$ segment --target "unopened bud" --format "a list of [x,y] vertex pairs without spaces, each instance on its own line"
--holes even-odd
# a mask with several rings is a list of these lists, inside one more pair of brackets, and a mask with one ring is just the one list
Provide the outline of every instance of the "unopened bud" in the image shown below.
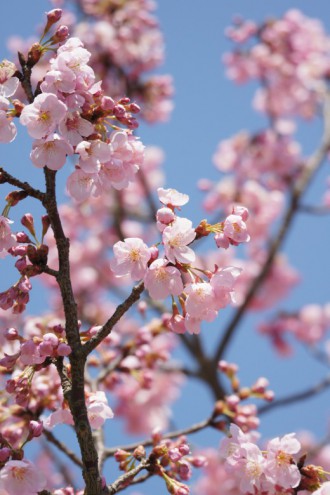
[[20,100],[16,99],[12,101],[14,108],[16,117],[20,117],[22,111],[24,107],[24,105]]
[[22,200],[26,198],[28,194],[27,193],[26,191],[12,191],[7,195],[5,199],[7,202],[11,207],[16,205]]
[[0,449],[0,461],[1,463],[5,463],[9,458],[11,455],[11,449],[7,447],[4,447]]
[[27,62],[30,67],[35,65],[40,59],[43,53],[43,47],[38,43],[34,43],[31,47],[28,53],[28,57]]
[[62,15],[62,9],[52,9],[52,10],[46,13],[47,17],[47,25],[51,26],[53,24],[57,22],[61,19]]
[[115,101],[110,97],[108,96],[104,96],[101,101],[101,106],[103,110],[108,111],[113,109],[115,105]]
[[145,448],[141,445],[134,450],[133,455],[134,458],[140,461],[141,460],[146,457],[146,453]]
[[58,27],[53,37],[52,36],[52,40],[54,44],[59,43],[64,41],[68,38],[69,34],[69,29],[66,25],[62,25]]
[[37,236],[36,235],[34,225],[34,221],[33,216],[29,213],[28,213],[24,215],[21,220],[21,224],[26,227],[33,237]]
[[48,216],[49,215],[43,215],[42,218],[42,239],[43,239],[47,232],[49,228],[50,224],[50,220]]
[[43,424],[44,423],[32,420],[31,420],[29,424],[29,438],[34,438],[38,437],[42,434],[43,428]]
[[129,111],[134,114],[136,114],[140,112],[141,110],[140,106],[135,103],[131,103],[129,106]]

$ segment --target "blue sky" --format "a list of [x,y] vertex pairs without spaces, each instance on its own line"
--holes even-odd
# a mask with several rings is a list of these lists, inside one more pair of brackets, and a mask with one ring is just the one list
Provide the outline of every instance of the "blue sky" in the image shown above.
[[[166,157],[167,186],[176,188],[191,195],[190,203],[184,213],[196,222],[205,217],[201,207],[202,196],[195,185],[200,177],[216,179],[220,176],[212,165],[211,158],[219,141],[228,137],[243,129],[256,130],[266,125],[265,119],[253,111],[251,104],[254,85],[236,86],[226,79],[221,57],[231,47],[223,34],[235,13],[257,21],[270,16],[278,16],[290,8],[298,8],[307,15],[321,19],[330,34],[329,2],[325,0],[314,2],[303,0],[296,4],[283,0],[270,0],[266,2],[237,0],[226,2],[210,0],[202,5],[198,0],[159,0],[157,13],[166,41],[166,61],[160,72],[173,74],[175,87],[175,109],[171,120],[168,124],[151,127],[142,124],[138,132],[144,143],[158,145],[164,149]],[[325,373],[325,369],[309,358],[305,350],[298,346],[294,359],[277,359],[267,340],[257,337],[255,328],[258,318],[251,314],[241,325],[227,357],[240,365],[243,384],[250,385],[259,375],[268,377],[276,394],[281,396],[295,390],[301,390],[318,381]],[[318,218],[301,216],[295,222],[293,231],[285,244],[285,249],[293,265],[302,272],[302,283],[283,304],[284,309],[294,309],[309,302],[329,302],[330,276],[330,266],[328,256],[330,249],[329,217]],[[328,430],[330,406],[329,391],[316,399],[262,417],[262,431],[267,436],[308,428],[322,438]],[[0,32],[2,58],[8,55],[3,48],[6,38],[17,33],[23,36],[32,34],[31,30],[42,18],[44,12],[49,9],[49,3],[44,0],[25,2],[21,0],[12,0],[1,5]],[[178,425],[183,426],[191,422],[188,412],[192,412],[193,421],[201,420],[207,415],[210,405],[208,395],[198,386],[188,386],[185,392],[185,405],[180,404],[174,409]],[[28,167],[27,152],[22,151],[29,141],[23,140],[22,146],[1,146],[1,164],[7,165],[12,162]],[[299,132],[304,153],[309,154],[320,140],[321,124],[316,122],[310,125],[303,125]],[[317,182],[308,191],[308,202],[318,202],[325,188],[324,181],[328,173],[326,164]],[[209,328],[205,328],[206,339],[210,348],[227,317],[227,313]],[[40,293],[34,297],[34,312],[42,298]],[[212,433],[198,439],[203,444],[211,439]]]

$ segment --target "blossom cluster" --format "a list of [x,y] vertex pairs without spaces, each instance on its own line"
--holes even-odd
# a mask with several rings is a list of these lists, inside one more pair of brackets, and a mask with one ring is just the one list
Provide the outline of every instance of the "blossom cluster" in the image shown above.
[[230,243],[235,245],[249,241],[246,224],[248,213],[244,207],[238,208],[221,223],[212,226],[203,221],[195,230],[190,220],[176,215],[175,208],[179,209],[188,202],[189,197],[173,189],[158,188],[159,199],[164,206],[157,211],[157,226],[162,235],[162,244],[164,248],[164,257],[159,257],[159,250],[157,246],[148,247],[140,238],[130,238],[117,242],[114,246],[114,257],[111,262],[111,267],[116,276],[120,277],[130,275],[133,280],[143,280],[151,298],[156,300],[165,298],[169,295],[178,296],[184,315],[179,314],[177,306],[173,299],[173,314],[168,326],[176,333],[182,333],[186,331],[199,334],[201,321],[213,321],[217,315],[218,311],[234,301],[234,284],[240,273],[240,269],[231,266],[221,269],[215,268],[213,273],[204,272],[207,282],[197,274],[198,268],[194,266],[196,256],[190,245],[195,239],[197,235],[204,236],[214,232],[217,246],[227,248]]
[[31,155],[32,162],[38,167],[47,167],[53,170],[62,168],[68,155],[78,154],[79,160],[76,169],[69,177],[67,185],[68,191],[76,200],[81,201],[92,195],[97,195],[112,187],[120,189],[126,186],[133,178],[143,158],[143,145],[126,130],[115,130],[107,136],[108,125],[112,129],[116,127],[112,124],[113,120],[121,122],[132,129],[137,126],[136,120],[130,115],[139,111],[138,106],[130,102],[126,97],[117,103],[110,97],[105,96],[100,83],[95,81],[94,71],[88,64],[90,53],[83,47],[83,43],[77,38],[71,38],[58,48],[56,56],[50,62],[50,69],[46,74],[40,88],[42,92],[28,105],[23,108],[20,118],[21,124],[26,126],[31,137],[35,138]]
[[301,480],[301,475],[294,457],[300,450],[300,442],[295,438],[295,434],[288,434],[281,438],[274,438],[268,442],[265,452],[261,451],[250,436],[243,433],[238,426],[232,424],[230,427],[230,437],[222,441],[220,450],[225,460],[225,468],[238,482],[240,493],[251,493],[258,492],[277,493],[279,489],[284,490],[288,490],[298,487]]
[[326,335],[327,330],[330,328],[330,305],[328,303],[323,306],[316,304],[310,304],[303,307],[296,313],[284,313],[280,314],[271,321],[262,323],[259,328],[260,332],[270,338],[277,351],[284,355],[288,355],[292,353],[292,348],[286,338],[286,335],[292,334],[297,340],[310,345],[314,345],[322,341]]
[[[168,492],[174,495],[188,495],[190,492],[189,487],[182,482],[189,480],[192,474],[192,467],[199,468],[205,465],[206,461],[205,457],[201,455],[192,455],[186,437],[182,436],[173,441],[169,439],[162,439],[161,433],[153,433],[153,448],[149,456],[153,461],[153,468],[156,473],[164,479]],[[134,466],[136,461],[146,457],[144,446],[140,446],[135,449],[133,453],[120,449],[115,454],[115,458],[119,463],[120,469],[129,472]]]
[[229,77],[237,82],[242,83],[254,78],[261,79],[265,82],[255,96],[255,105],[257,109],[264,111],[278,119],[299,115],[305,118],[310,118],[314,116],[326,90],[326,80],[329,73],[330,51],[330,41],[324,30],[320,21],[306,17],[298,10],[291,9],[282,18],[268,20],[260,27],[250,21],[239,20],[228,32],[229,37],[237,44],[238,49],[231,53],[226,55],[224,60],[227,65]]
[[156,69],[164,60],[164,43],[157,19],[154,14],[155,4],[149,0],[130,0],[123,2],[108,0],[101,2],[85,0],[78,3],[84,14],[83,21],[76,20],[71,22],[74,35],[80,38],[92,55],[91,63],[94,69],[103,81],[105,91],[117,98],[124,94],[139,102],[141,106],[141,114],[148,122],[167,121],[172,111],[173,84],[171,76],[159,74],[150,74],[151,70]]

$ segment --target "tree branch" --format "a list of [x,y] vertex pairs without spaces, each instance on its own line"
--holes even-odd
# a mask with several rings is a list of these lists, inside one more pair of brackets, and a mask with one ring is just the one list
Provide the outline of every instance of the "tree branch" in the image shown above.
[[39,200],[39,201],[43,202],[45,198],[45,193],[44,193],[39,190],[34,188],[27,182],[23,182],[13,176],[6,171],[2,168],[0,168],[0,183],[7,183],[19,188],[25,191],[28,195],[29,196]]
[[243,304],[238,308],[224,333],[224,336],[219,345],[214,355],[214,363],[216,364],[223,356],[231,340],[249,305],[257,291],[260,287],[268,274],[277,253],[282,245],[292,223],[294,217],[300,206],[299,202],[316,172],[320,167],[328,154],[330,146],[330,97],[328,93],[325,101],[324,110],[324,131],[321,143],[319,147],[309,158],[306,162],[305,167],[293,187],[289,205],[278,232],[270,244],[267,258],[259,274],[254,280],[247,293]]
[[60,289],[65,317],[66,336],[72,351],[69,357],[71,368],[71,390],[67,391],[66,395],[73,418],[75,429],[81,452],[83,466],[82,473],[86,484],[85,495],[102,495],[102,482],[98,467],[98,458],[87,413],[84,384],[84,371],[86,358],[82,351],[82,346],[79,331],[77,305],[74,296],[70,277],[69,240],[65,235],[62,225],[57,206],[55,183],[56,171],[49,170],[46,166],[44,170],[46,185],[46,193],[43,204],[48,214],[54,235],[58,253],[59,267],[56,279]]
[[330,374],[326,378],[317,384],[303,391],[299,392],[295,394],[291,394],[285,397],[276,400],[270,403],[266,404],[258,409],[258,414],[262,414],[276,408],[296,403],[312,397],[320,393],[330,386]]
[[121,485],[126,485],[130,480],[132,478],[142,471],[142,470],[151,468],[152,464],[151,460],[150,459],[146,459],[141,461],[139,465],[129,471],[125,473],[116,480],[115,482],[108,486],[109,493],[110,495],[114,495],[116,493],[120,490]]
[[89,341],[84,344],[82,348],[83,354],[86,357],[95,349],[102,340],[110,334],[114,326],[135,302],[139,300],[140,296],[144,290],[144,286],[143,282],[141,282],[131,290],[131,294],[127,297],[125,301],[118,306],[113,314],[109,319],[103,326],[96,335],[93,336]]
[[82,467],[82,461],[77,457],[75,453],[70,450],[66,445],[61,442],[55,437],[51,431],[44,429],[43,434],[49,442],[56,446],[59,450],[65,454],[71,461],[77,465],[77,466]]
[[[205,420],[195,424],[183,429],[167,433],[162,436],[162,439],[167,439],[176,438],[181,436],[195,433],[204,429],[212,425],[214,419],[212,415],[211,417]],[[131,444],[124,446],[120,446],[114,447],[110,449],[106,449],[106,456],[109,457],[113,456],[117,451],[118,449],[122,449],[128,451],[134,451],[137,447],[142,446],[146,447],[155,445],[154,444],[153,440],[149,439],[142,442],[141,441],[136,443]]]

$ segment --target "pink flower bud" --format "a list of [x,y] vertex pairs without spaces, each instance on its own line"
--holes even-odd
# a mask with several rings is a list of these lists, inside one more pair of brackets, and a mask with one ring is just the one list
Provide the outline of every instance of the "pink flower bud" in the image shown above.
[[16,238],[17,242],[22,243],[28,243],[32,241],[30,239],[25,232],[19,232],[17,233],[16,234]]
[[113,109],[115,105],[115,101],[110,97],[108,96],[104,96],[101,101],[101,108],[106,111],[112,110]]
[[57,347],[59,342],[58,341],[58,337],[52,333],[46,333],[43,337],[44,342],[45,342],[49,343],[52,347]]
[[44,423],[32,420],[31,420],[29,424],[29,436],[30,438],[34,438],[38,437],[42,434],[43,428],[43,424]]
[[19,259],[18,259],[15,264],[15,266],[19,272],[21,272],[25,269],[27,265],[26,258],[24,257]]
[[175,217],[174,211],[167,207],[163,207],[159,209],[158,210],[156,216],[157,221],[167,225],[174,221]]
[[157,247],[155,246],[151,246],[149,249],[150,254],[151,256],[149,262],[150,263],[158,258],[159,251]]
[[22,225],[26,227],[29,231],[31,234],[31,235],[35,237],[35,233],[34,222],[33,216],[29,213],[27,213],[22,217],[21,221]]
[[13,341],[17,339],[18,337],[18,330],[12,327],[10,328],[8,328],[5,332],[5,336],[6,340],[11,341]]
[[135,114],[140,112],[141,110],[140,106],[135,103],[131,103],[129,106],[129,111]]
[[123,117],[125,115],[126,111],[124,106],[117,104],[113,109],[113,114],[117,117]]
[[53,24],[57,22],[61,19],[62,15],[62,9],[54,9],[48,12],[47,13],[47,20],[49,24]]
[[53,43],[59,43],[64,41],[68,38],[69,34],[69,29],[66,25],[62,25],[58,27],[53,37],[52,36]]
[[64,343],[60,343],[57,349],[57,354],[64,357],[70,355],[72,351],[70,346],[69,345]]
[[6,447],[4,447],[0,449],[0,461],[1,463],[5,463],[10,457],[12,452],[10,448]]

